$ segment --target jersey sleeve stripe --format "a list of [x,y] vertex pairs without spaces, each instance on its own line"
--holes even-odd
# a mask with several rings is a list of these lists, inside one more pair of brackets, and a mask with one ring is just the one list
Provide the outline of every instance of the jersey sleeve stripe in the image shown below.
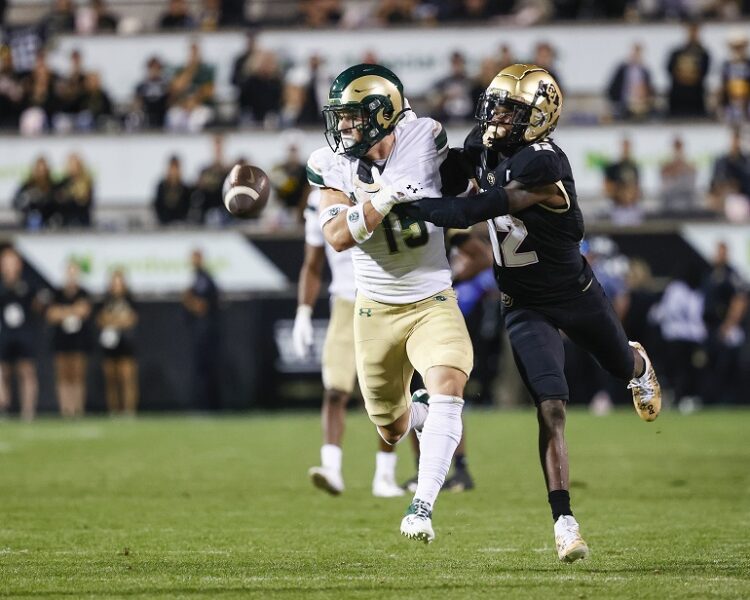
[[306,165],[306,173],[308,181],[313,185],[320,186],[325,186],[324,181],[322,175],[313,170],[310,165]]
[[441,126],[439,131],[435,138],[435,145],[438,152],[442,151],[448,144],[447,135],[444,129]]

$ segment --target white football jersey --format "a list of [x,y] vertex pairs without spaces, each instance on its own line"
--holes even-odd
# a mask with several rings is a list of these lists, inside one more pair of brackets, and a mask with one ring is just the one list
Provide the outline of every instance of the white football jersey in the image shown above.
[[[442,228],[420,221],[401,219],[391,212],[375,230],[371,238],[352,248],[356,287],[365,297],[381,302],[393,304],[405,304],[422,300],[451,286],[451,273],[446,255]],[[395,142],[393,149],[382,170],[382,178],[389,183],[420,183],[424,197],[441,197],[441,180],[439,169],[448,151],[447,136],[439,123],[427,117],[401,121],[395,128]],[[370,181],[370,163],[334,153],[326,147],[315,151],[308,160],[307,171],[309,182],[315,186],[336,189],[344,192],[354,201],[355,181]]]
[[330,296],[336,296],[354,302],[356,293],[354,271],[351,250],[336,252],[325,240],[319,222],[318,208],[321,193],[319,188],[313,187],[307,199],[307,206],[305,212],[305,242],[311,246],[320,247],[325,247],[325,252],[332,277],[328,290]]

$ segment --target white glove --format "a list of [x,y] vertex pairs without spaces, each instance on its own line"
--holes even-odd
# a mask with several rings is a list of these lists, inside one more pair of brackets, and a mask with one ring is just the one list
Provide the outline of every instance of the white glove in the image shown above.
[[312,307],[308,305],[300,305],[297,309],[292,332],[293,345],[295,353],[299,359],[306,359],[313,343],[313,328],[311,319],[312,311]]
[[423,189],[420,183],[413,183],[401,180],[395,184],[388,184],[382,176],[376,166],[371,168],[373,184],[367,184],[358,179],[355,182],[354,194],[358,203],[362,203],[369,199],[373,206],[381,215],[386,216],[395,204],[414,201],[422,197],[421,193]]

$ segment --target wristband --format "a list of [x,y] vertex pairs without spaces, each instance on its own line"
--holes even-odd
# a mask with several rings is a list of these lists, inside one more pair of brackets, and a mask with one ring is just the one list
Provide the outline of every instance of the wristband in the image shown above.
[[319,217],[319,225],[322,231],[325,224],[326,224],[340,214],[348,209],[348,205],[340,204],[337,204],[330,206],[320,212]]
[[372,236],[372,232],[368,231],[365,222],[364,206],[360,204],[360,205],[352,206],[347,209],[346,219],[348,227],[352,237],[356,243],[360,244],[366,241]]

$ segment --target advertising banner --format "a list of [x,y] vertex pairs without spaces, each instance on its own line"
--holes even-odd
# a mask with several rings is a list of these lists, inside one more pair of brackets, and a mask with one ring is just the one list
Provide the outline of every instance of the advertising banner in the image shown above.
[[25,234],[16,237],[15,244],[23,256],[51,285],[58,287],[63,283],[68,261],[74,261],[81,267],[83,285],[92,293],[102,294],[106,289],[111,271],[117,268],[124,269],[131,291],[137,295],[159,295],[180,293],[189,287],[193,278],[190,257],[193,250],[199,249],[203,252],[205,264],[214,277],[220,289],[225,292],[265,292],[286,290],[290,283],[280,270],[263,254],[240,234],[233,232],[167,232],[148,234]]

